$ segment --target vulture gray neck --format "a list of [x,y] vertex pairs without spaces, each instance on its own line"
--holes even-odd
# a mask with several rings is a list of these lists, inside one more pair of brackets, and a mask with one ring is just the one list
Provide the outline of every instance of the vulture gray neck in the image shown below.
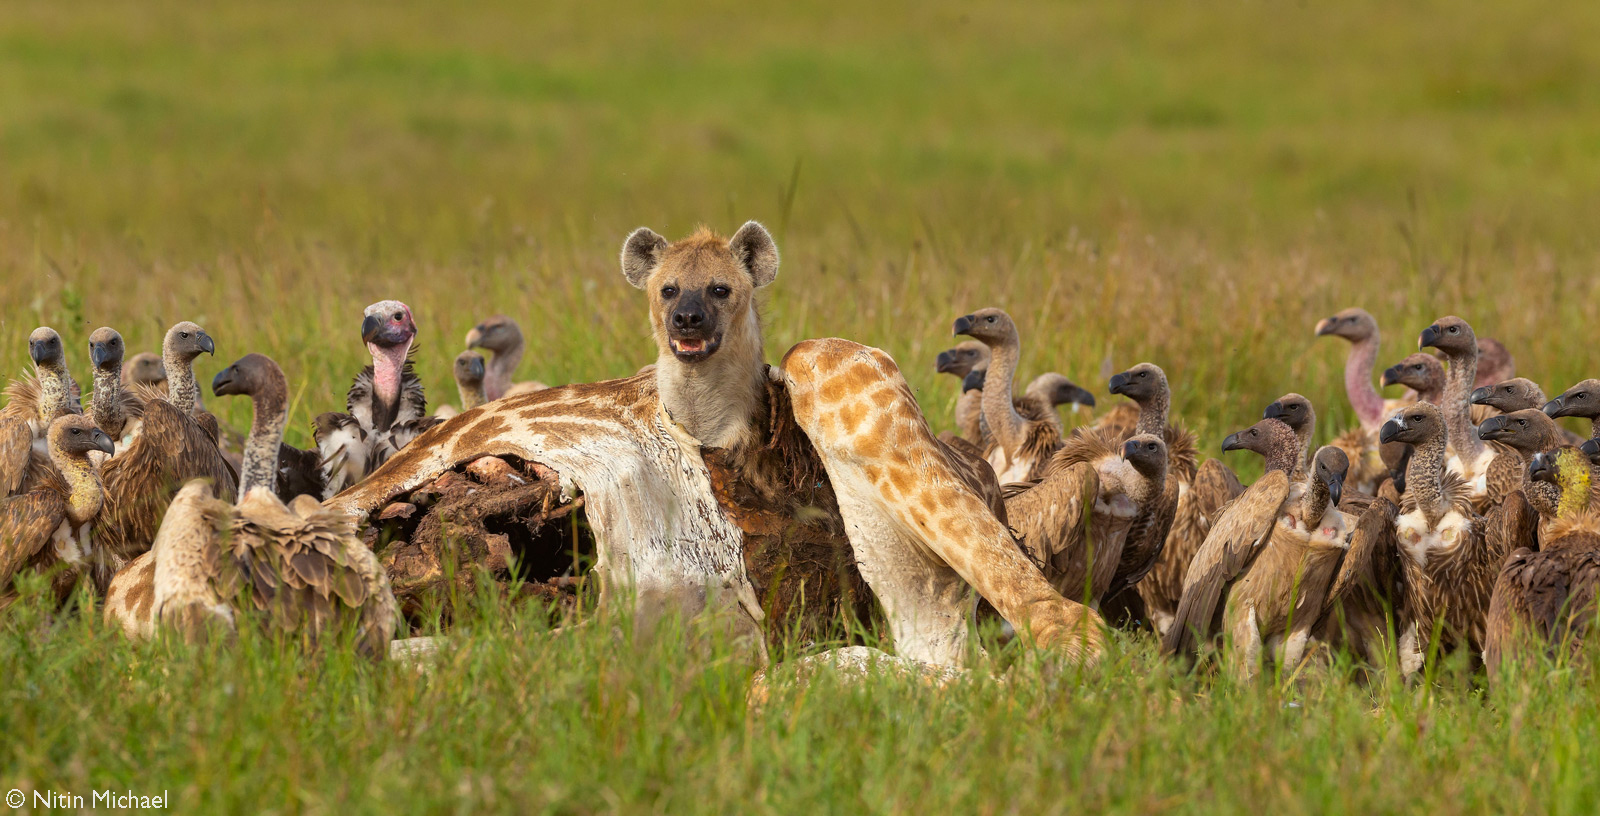
[[1149,400],[1140,404],[1140,412],[1136,428],[1137,434],[1151,434],[1159,437],[1164,436],[1167,425],[1170,408],[1170,387],[1163,381]]
[[72,393],[76,384],[70,373],[61,361],[50,361],[36,366],[36,375],[39,385],[40,398],[38,404],[39,418],[46,426],[56,418],[71,412],[74,399]]
[[512,344],[504,350],[493,350],[493,356],[487,365],[482,390],[487,401],[502,398],[512,385],[515,372],[524,354],[524,342],[519,333]]
[[237,496],[242,500],[254,488],[260,487],[272,491],[276,483],[277,461],[287,417],[286,385],[270,383],[251,394],[253,415],[250,433],[245,443]]
[[93,376],[93,390],[90,411],[95,424],[116,440],[120,440],[126,419],[121,398],[121,360],[94,369]]
[[1015,409],[1012,399],[1014,375],[1020,356],[1020,342],[1014,333],[991,348],[991,360],[982,394],[983,415],[989,426],[990,431],[1008,455],[1013,454],[1022,447],[1025,422]]
[[1326,512],[1331,500],[1331,493],[1327,484],[1324,480],[1313,475],[1309,480],[1308,488],[1302,498],[1301,503],[1301,519],[1308,529],[1318,524]]
[[1459,357],[1448,356],[1449,366],[1446,376],[1441,408],[1444,413],[1451,441],[1455,447],[1464,469],[1470,473],[1484,450],[1484,444],[1477,436],[1475,427],[1471,420],[1471,393],[1476,387],[1477,353],[1475,344],[1473,349]]
[[1444,501],[1442,479],[1445,469],[1447,438],[1446,434],[1436,434],[1422,442],[1413,445],[1413,452],[1406,469],[1406,489],[1408,494],[1414,494],[1417,507],[1422,510],[1430,528],[1436,525],[1448,509]]
[[198,388],[192,367],[194,356],[186,357],[174,351],[163,349],[163,362],[168,374],[168,386],[167,401],[185,415],[193,414],[198,398]]

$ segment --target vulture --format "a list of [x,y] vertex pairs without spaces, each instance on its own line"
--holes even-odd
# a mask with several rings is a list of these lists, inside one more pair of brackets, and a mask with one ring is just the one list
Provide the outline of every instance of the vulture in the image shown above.
[[1177,608],[1188,566],[1221,507],[1244,490],[1235,475],[1218,460],[1208,460],[1197,468],[1198,451],[1194,435],[1169,421],[1170,387],[1163,369],[1151,363],[1142,363],[1110,378],[1110,392],[1131,399],[1139,410],[1133,433],[1159,436],[1165,441],[1169,459],[1164,490],[1160,501],[1152,504],[1152,516],[1138,521],[1124,549],[1125,562],[1113,585],[1135,588],[1144,615],[1159,634],[1166,631]]
[[[1471,398],[1474,407],[1484,406],[1503,414],[1529,409],[1541,409],[1549,403],[1544,392],[1537,384],[1525,378],[1514,378],[1476,389]],[[1563,428],[1557,428],[1565,445],[1580,446],[1586,439]],[[1486,417],[1481,419],[1475,414],[1474,419],[1481,425]]]
[[524,353],[525,343],[519,324],[506,315],[495,315],[481,322],[468,332],[465,343],[468,350],[483,348],[492,354],[483,378],[483,389],[486,400],[491,401],[510,395],[535,392],[549,387],[538,381],[513,382],[515,371]]
[[7,496],[22,492],[43,477],[49,466],[45,436],[52,423],[61,416],[82,413],[77,386],[66,366],[62,340],[56,330],[41,326],[29,335],[29,353],[35,367],[35,375],[11,381],[5,390],[7,405],[0,412],[0,487]]
[[218,447],[214,418],[209,414],[193,415],[197,391],[194,387],[193,362],[200,353],[214,353],[214,341],[200,326],[182,321],[168,331],[163,342],[163,360],[170,380],[166,398],[152,398],[145,403],[140,433],[125,448],[102,465],[106,501],[95,526],[96,543],[107,555],[112,569],[119,569],[149,549],[175,491],[191,479],[209,479],[218,494],[232,498],[238,478]]
[[[1345,434],[1333,440],[1332,445],[1344,452],[1350,464],[1345,479],[1345,504],[1340,508],[1349,511],[1356,506],[1365,507],[1365,499],[1376,493],[1379,484],[1387,474],[1378,449],[1351,438],[1351,434]],[[1313,453],[1312,443],[1316,425],[1315,409],[1307,398],[1297,393],[1290,393],[1269,404],[1262,417],[1279,419],[1294,430],[1301,452],[1301,457],[1291,479],[1297,481],[1304,479]],[[1364,430],[1359,436],[1370,437]]]
[[1489,505],[1499,504],[1516,491],[1525,489],[1529,465],[1536,454],[1555,448],[1563,444],[1561,430],[1555,421],[1536,408],[1527,408],[1487,419],[1475,429],[1480,439],[1497,443],[1506,448],[1491,461],[1486,479],[1486,487]]
[[211,388],[217,396],[249,394],[255,413],[245,447],[237,505],[216,497],[208,480],[193,480],[182,487],[165,516],[153,547],[153,620],[157,627],[174,629],[190,640],[202,639],[213,632],[232,632],[241,617],[258,621],[266,630],[313,648],[346,627],[354,627],[358,652],[378,660],[385,656],[399,619],[399,611],[378,558],[356,537],[355,519],[324,507],[312,497],[302,495],[287,505],[276,497],[277,460],[287,416],[287,382],[280,368],[266,356],[251,353],[217,375]]
[[322,498],[326,499],[361,480],[373,466],[371,460],[372,452],[367,433],[355,417],[345,413],[325,412],[314,419],[313,434],[320,456],[323,484]]
[[1372,385],[1373,373],[1380,349],[1380,335],[1377,322],[1371,314],[1361,308],[1349,308],[1318,322],[1315,328],[1315,337],[1336,336],[1351,343],[1344,370],[1344,382],[1347,396],[1363,430],[1376,432],[1391,407]]
[[992,369],[997,380],[983,389],[982,414],[995,438],[996,445],[990,460],[1001,483],[1040,480],[1054,453],[1062,446],[1062,432],[1057,418],[1027,419],[1018,412],[1011,398],[1014,376],[1020,353],[1020,342],[1016,326],[1007,313],[997,308],[986,308],[957,319],[954,324],[954,334],[972,336],[990,347]]
[[[363,311],[362,338],[372,357],[372,364],[359,372],[347,394],[347,411],[360,425],[368,439],[370,466],[376,466],[440,420],[428,415],[422,382],[415,372],[409,357],[417,331],[411,310],[403,302],[389,300],[372,304]],[[331,452],[324,448],[322,454],[326,462]]]
[[1600,439],[1600,380],[1590,379],[1576,384],[1553,400],[1542,406],[1543,411],[1552,418],[1573,417],[1587,418],[1591,420],[1591,438]]
[[59,569],[52,578],[58,599],[64,599],[79,575],[93,567],[95,554],[90,531],[91,523],[101,508],[103,497],[100,475],[88,456],[92,452],[109,454],[113,447],[111,438],[84,415],[68,413],[54,420],[46,432],[47,454],[53,466],[28,492],[0,500],[0,609],[15,599],[10,589],[15,575],[24,568],[46,573]]
[[1166,482],[1167,454],[1165,443],[1155,435],[1137,435],[1118,445],[1093,431],[1077,429],[1056,453],[1038,483],[1009,485],[1005,519],[1018,534],[1021,545],[1059,593],[1098,609],[1119,566],[1127,536],[1136,519],[1158,499]]
[[1469,484],[1446,466],[1446,451],[1450,430],[1442,409],[1427,403],[1418,403],[1397,413],[1380,430],[1382,440],[1410,443],[1413,452],[1407,465],[1406,486],[1395,527],[1401,554],[1400,563],[1409,623],[1402,632],[1400,646],[1401,668],[1408,674],[1421,667],[1422,657],[1428,650],[1426,640],[1439,624],[1442,651],[1466,648],[1471,655],[1482,654],[1484,622],[1493,586],[1500,567],[1512,549],[1511,542],[1531,536],[1536,520],[1520,493],[1494,507],[1487,519],[1475,513]]
[[1226,438],[1222,450],[1252,450],[1266,457],[1266,473],[1221,514],[1189,567],[1177,613],[1163,640],[1163,652],[1188,655],[1223,631],[1230,634],[1228,664],[1237,677],[1248,680],[1259,670],[1263,646],[1273,652],[1278,666],[1297,666],[1336,580],[1352,526],[1337,508],[1348,463],[1343,452],[1330,446],[1317,451],[1306,479],[1296,482],[1290,477],[1301,455],[1294,431],[1281,421],[1269,418]]
[[461,352],[456,358],[453,365],[453,376],[456,383],[461,404],[460,408],[446,404],[439,406],[433,414],[441,419],[447,419],[474,408],[486,402],[484,387],[485,363],[481,354],[471,350]]
[[1548,518],[1537,549],[1524,540],[1499,569],[1487,615],[1484,657],[1493,684],[1500,685],[1513,665],[1507,662],[1511,656],[1533,652],[1578,654],[1596,615],[1596,596],[1600,586],[1600,500],[1592,480],[1591,464],[1581,450],[1570,445],[1534,454],[1529,465],[1529,480],[1556,486],[1558,497],[1553,518]]
[[137,432],[137,427],[143,412],[144,400],[135,395],[134,389],[124,387],[123,374],[124,342],[120,334],[110,327],[101,327],[89,336],[90,357],[93,368],[93,384],[89,412],[98,427],[124,447]]
[[[969,340],[939,354],[936,361],[936,372],[953,374],[962,380],[962,391],[956,406],[956,424],[965,439],[980,447],[992,444],[993,439],[982,411],[982,395],[990,359],[989,348],[977,340]],[[1013,407],[1026,421],[1047,420],[1062,428],[1056,408],[1061,405],[1094,407],[1094,396],[1058,372],[1046,372],[1031,381],[1022,397],[1013,397]]]
[[1424,330],[1418,340],[1421,348],[1434,347],[1441,351],[1449,364],[1444,389],[1439,406],[1448,430],[1448,440],[1455,453],[1453,466],[1466,480],[1475,499],[1480,499],[1486,494],[1486,476],[1490,460],[1496,454],[1475,434],[1472,414],[1471,393],[1477,387],[1478,345],[1472,327],[1459,317],[1445,316]]
[[1473,384],[1474,388],[1486,386],[1516,378],[1515,361],[1508,349],[1498,341],[1492,338],[1485,337],[1478,340],[1478,365],[1475,379]]
[[[1410,355],[1384,371],[1381,380],[1383,386],[1402,385],[1416,393],[1416,400],[1438,405],[1442,404],[1445,375],[1444,365],[1435,355],[1419,352]],[[1395,411],[1401,407],[1397,405]]]
[[167,375],[160,355],[150,352],[140,352],[127,359],[122,370],[123,385],[130,388],[137,385],[153,388],[164,394],[167,389]]

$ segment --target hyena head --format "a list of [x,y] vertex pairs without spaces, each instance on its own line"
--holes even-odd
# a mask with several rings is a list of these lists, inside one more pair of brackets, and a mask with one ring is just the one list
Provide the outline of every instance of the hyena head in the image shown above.
[[774,240],[761,225],[751,220],[726,240],[703,228],[687,238],[671,243],[646,227],[634,231],[624,243],[621,260],[624,275],[632,285],[648,292],[653,333],[658,347],[656,377],[661,396],[672,416],[707,447],[727,447],[740,440],[764,394],[763,347],[754,291],[771,283],[778,273],[779,257]]

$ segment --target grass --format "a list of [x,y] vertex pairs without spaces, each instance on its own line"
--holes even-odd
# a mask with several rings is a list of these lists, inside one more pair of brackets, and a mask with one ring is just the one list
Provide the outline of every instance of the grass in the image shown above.
[[[1024,373],[1058,369],[1105,397],[1104,376],[1143,359],[1168,369],[1179,415],[1209,450],[1287,390],[1313,399],[1325,438],[1351,423],[1338,378],[1344,348],[1309,336],[1316,318],[1359,303],[1381,319],[1386,364],[1402,357],[1432,318],[1455,312],[1513,349],[1521,371],[1554,391],[1594,373],[1600,126],[1600,5],[1569,0],[1520,3],[1159,4],[1155,3],[783,5],[592,3],[439,5],[5,0],[0,6],[0,368],[24,370],[26,333],[43,322],[61,330],[82,379],[88,331],[112,324],[137,348],[154,348],[170,323],[193,318],[219,340],[202,379],[251,350],[272,354],[293,380],[292,441],[303,444],[313,415],[337,406],[364,353],[357,337],[361,306],[391,296],[411,303],[423,330],[418,359],[434,399],[450,396],[449,363],[473,322],[499,310],[521,319],[531,346],[523,374],[558,383],[626,374],[653,358],[641,297],[621,280],[615,256],[623,236],[640,223],[677,237],[703,221],[727,233],[754,217],[775,230],[785,261],[765,307],[770,359],[803,337],[840,335],[882,347],[899,359],[934,424],[948,428],[956,389],[931,371],[953,318],[987,304],[1008,307],[1025,331]],[[452,660],[428,676],[279,654],[266,643],[217,650],[128,646],[83,617],[14,613],[1,624],[0,785],[167,787],[184,810],[837,810],[1582,811],[1593,811],[1594,678],[1565,669],[1490,702],[1458,674],[1415,688],[1319,678],[1278,691],[1176,677],[1139,642],[1092,676],[1048,681],[1027,665],[1009,683],[975,682],[936,694],[889,680],[863,688],[789,687],[760,715],[743,710],[744,668],[686,657],[670,643],[628,644],[601,634],[536,637],[541,625],[487,608]],[[225,422],[246,425],[242,400],[212,400]]]

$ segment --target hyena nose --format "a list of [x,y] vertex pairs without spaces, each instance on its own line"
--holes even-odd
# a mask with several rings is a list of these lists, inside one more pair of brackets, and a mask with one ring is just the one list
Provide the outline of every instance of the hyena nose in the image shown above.
[[673,324],[675,328],[682,329],[698,328],[704,323],[704,316],[702,312],[698,310],[680,310],[673,313]]

